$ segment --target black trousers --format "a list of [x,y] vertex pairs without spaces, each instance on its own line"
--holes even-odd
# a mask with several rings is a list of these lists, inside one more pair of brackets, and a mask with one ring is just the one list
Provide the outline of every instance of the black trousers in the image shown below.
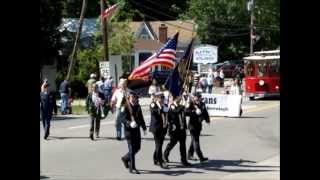
[[157,162],[161,164],[163,163],[162,152],[162,148],[165,137],[165,134],[162,132],[158,132],[160,133],[153,133],[154,137],[155,145],[155,150],[153,156],[154,163],[155,162]]
[[52,116],[44,113],[41,113],[41,116],[44,130],[45,134],[44,132],[45,136],[44,134],[45,137],[49,136],[50,132],[50,124]]
[[130,162],[129,165],[130,169],[136,169],[135,162],[135,154],[140,150],[141,144],[141,138],[140,131],[138,128],[137,132],[132,132],[130,136],[126,136],[129,152],[123,156],[123,159],[128,162]]
[[204,159],[203,154],[200,148],[200,141],[199,139],[201,131],[197,130],[190,130],[191,140],[190,146],[188,152],[188,157],[193,156],[194,152],[194,150],[197,154],[199,158],[200,159]]
[[94,129],[97,135],[99,134],[100,126],[100,118],[99,114],[98,116],[92,116],[91,114],[91,123],[90,130],[90,134],[93,134],[94,133]]
[[170,152],[174,147],[177,143],[178,142],[179,142],[180,148],[180,152],[181,162],[183,163],[187,162],[186,155],[186,132],[184,129],[183,131],[179,130],[180,131],[175,132],[170,135],[170,142],[168,143],[164,152],[164,155],[167,157],[169,157]]

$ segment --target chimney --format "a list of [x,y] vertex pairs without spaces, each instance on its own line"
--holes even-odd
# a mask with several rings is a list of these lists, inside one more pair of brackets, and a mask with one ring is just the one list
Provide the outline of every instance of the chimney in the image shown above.
[[159,42],[161,43],[165,43],[167,40],[167,31],[168,27],[164,24],[161,24],[159,27]]

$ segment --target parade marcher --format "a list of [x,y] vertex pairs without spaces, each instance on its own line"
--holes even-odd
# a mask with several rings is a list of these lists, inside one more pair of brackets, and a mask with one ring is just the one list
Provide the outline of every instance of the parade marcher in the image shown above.
[[90,73],[90,78],[87,82],[86,85],[88,89],[88,93],[89,93],[91,92],[91,88],[92,84],[96,83],[96,76],[93,72],[91,75]]
[[193,85],[193,75],[192,71],[189,71],[188,74],[188,92],[191,93]]
[[155,150],[153,156],[153,160],[155,165],[159,164],[161,168],[167,168],[167,166],[163,159],[162,152],[162,148],[165,137],[167,130],[167,120],[165,117],[163,102],[164,97],[162,92],[158,92],[154,94],[154,100],[153,98],[151,105],[150,103],[151,119],[149,130],[149,131],[153,133],[155,144]]
[[61,114],[67,114],[67,110],[69,97],[71,92],[71,90],[69,86],[69,83],[67,79],[66,79],[60,84],[59,93],[60,91],[61,101]]
[[192,102],[191,102],[185,107],[185,111],[186,115],[189,119],[188,127],[190,132],[191,138],[191,143],[188,152],[188,159],[191,160],[196,160],[193,156],[195,150],[200,160],[200,162],[203,162],[208,160],[208,158],[204,157],[202,152],[200,148],[200,142],[199,138],[201,133],[202,127],[202,121],[204,120],[209,124],[210,122],[208,112],[207,112],[205,104],[201,101],[201,94],[199,93],[195,93],[197,94],[194,94]]
[[[232,84],[230,88],[230,94],[233,95],[241,95],[241,91],[240,84],[239,80],[236,78],[235,77],[232,81]],[[242,106],[240,106],[240,116],[242,116],[242,111],[243,113],[242,109]],[[241,100],[242,102],[242,99]]]
[[44,139],[47,139],[50,134],[50,123],[52,118],[52,114],[55,104],[55,98],[54,94],[50,93],[48,89],[50,83],[44,82],[41,88],[40,97],[40,104],[41,118],[43,123],[44,133]]
[[86,102],[86,108],[88,112],[90,115],[91,120],[91,124],[90,129],[89,136],[91,140],[94,140],[94,130],[97,138],[99,138],[100,122],[101,118],[101,114],[102,112],[100,107],[104,102],[101,95],[98,91],[98,88],[96,84],[92,84],[91,86],[91,90],[87,97]]
[[127,84],[127,80],[122,78],[121,78],[119,82],[119,86],[115,91],[111,99],[111,104],[110,102],[112,113],[115,105],[116,113],[115,125],[116,129],[116,136],[117,140],[121,141],[122,132],[122,128],[121,119],[124,118],[124,114],[122,112],[121,114],[121,109],[123,109],[123,100],[125,97],[128,91]]
[[[98,91],[101,95],[101,97],[104,101],[105,99],[105,78],[102,76],[101,76],[99,81],[96,82],[97,88],[98,86]],[[101,117],[104,118],[105,116],[105,104],[103,104],[100,106],[101,110]]]
[[140,150],[141,144],[141,139],[140,126],[143,130],[145,136],[146,134],[146,127],[141,108],[138,102],[138,97],[132,91],[129,95],[128,103],[127,101],[124,106],[125,118],[122,119],[122,123],[124,124],[124,131],[126,140],[127,140],[129,152],[121,158],[122,162],[123,162],[125,167],[130,169],[129,170],[131,174],[134,170],[136,174],[140,174],[140,172],[136,169],[135,162],[135,154]]
[[164,152],[164,159],[168,164],[169,160],[169,156],[170,152],[179,141],[180,149],[180,154],[181,162],[183,166],[191,166],[191,164],[187,161],[186,148],[186,132],[187,126],[185,118],[184,107],[185,106],[180,105],[179,102],[181,98],[175,98],[174,100],[172,96],[171,96],[173,103],[171,103],[168,114],[168,121],[169,125],[168,130],[170,138],[170,142],[168,143]]
[[219,74],[219,78],[221,79],[220,86],[222,87],[224,84],[224,78],[225,76],[222,68],[221,67]]

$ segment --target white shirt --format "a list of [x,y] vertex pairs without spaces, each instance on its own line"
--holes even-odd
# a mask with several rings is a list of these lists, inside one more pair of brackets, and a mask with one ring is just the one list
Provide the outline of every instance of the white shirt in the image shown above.
[[218,73],[219,72],[215,71],[213,73],[214,78],[217,78],[218,77]]
[[207,77],[207,81],[208,85],[212,85],[213,83],[213,79],[214,77],[213,72],[209,72]]
[[219,74],[220,78],[224,79],[224,75],[223,71],[220,71],[220,76]]
[[120,88],[117,88],[119,89],[116,89],[111,99],[112,102],[116,102],[116,107],[119,108],[121,107],[121,103],[123,99],[124,96],[125,98],[126,92],[124,89]]
[[233,95],[240,95],[240,87],[236,85],[232,85],[230,88],[230,94]]
[[160,91],[160,88],[158,86],[152,85],[149,87],[149,89],[148,93],[151,95],[155,93]]

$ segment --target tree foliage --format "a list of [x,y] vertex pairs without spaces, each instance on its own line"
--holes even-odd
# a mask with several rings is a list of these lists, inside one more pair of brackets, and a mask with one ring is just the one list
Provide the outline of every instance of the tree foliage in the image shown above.
[[62,7],[61,0],[50,1],[44,0],[40,0],[40,68],[45,64],[49,64],[53,63],[53,59],[57,57],[58,55],[58,51],[61,46],[60,41],[60,33],[57,29],[61,22],[61,11]]
[[[188,8],[186,12],[180,16],[186,19],[194,19],[197,24],[197,33],[199,36],[202,43],[217,45],[219,49],[219,59],[237,58],[241,58],[244,54],[249,52],[250,41],[250,13],[247,9],[247,0],[213,0],[209,1],[205,0],[188,0]],[[271,1],[256,0],[255,3],[254,13],[256,18],[255,22],[256,26],[256,33],[260,38],[255,45],[255,50],[264,48],[267,49],[273,49],[279,47],[279,38],[280,34],[279,29],[279,0],[269,0]]]

